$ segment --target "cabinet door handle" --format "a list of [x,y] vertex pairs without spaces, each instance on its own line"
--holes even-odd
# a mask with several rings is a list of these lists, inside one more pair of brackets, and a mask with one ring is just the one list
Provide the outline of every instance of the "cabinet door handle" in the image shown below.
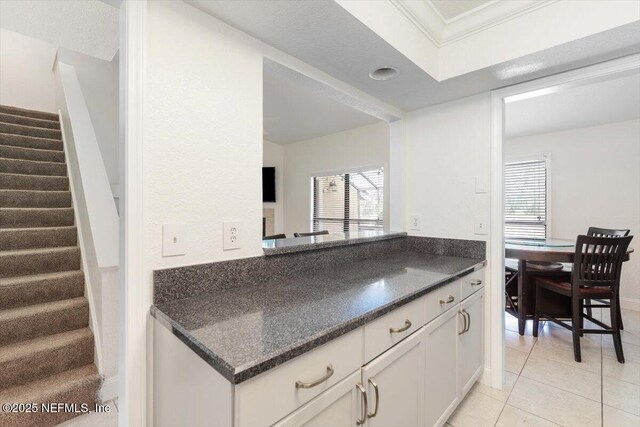
[[363,399],[362,418],[356,420],[356,425],[361,425],[365,423],[367,417],[368,409],[368,403],[367,396],[366,392],[361,384],[356,384],[356,388],[359,390],[361,394]]
[[296,381],[295,386],[297,388],[303,388],[305,389],[314,387],[327,380],[334,374],[334,370],[332,365],[330,363],[326,368],[326,374],[321,378],[311,382],[308,382]]
[[400,328],[391,328],[389,329],[390,333],[399,333],[404,332],[411,328],[412,324],[410,321],[411,320],[406,319],[404,325],[405,323],[405,326]]
[[467,324],[467,318],[465,315],[464,310],[463,310],[458,313],[461,315],[462,315],[464,323],[462,330],[463,331],[458,332],[458,335],[461,335],[465,333],[466,332]]
[[442,305],[445,304],[449,304],[455,301],[455,300],[454,296],[451,295],[450,294],[446,300],[440,300],[440,304]]
[[482,285],[483,281],[479,279],[475,281],[470,283],[473,286],[477,286]]
[[470,330],[471,324],[471,318],[469,313],[464,310],[462,311],[465,313],[467,320],[468,318],[467,326],[465,332],[468,332]]
[[368,413],[368,418],[373,418],[377,415],[379,406],[379,390],[377,385],[372,379],[368,379],[368,382],[373,386],[375,393],[375,397],[376,401],[375,406],[373,413]]

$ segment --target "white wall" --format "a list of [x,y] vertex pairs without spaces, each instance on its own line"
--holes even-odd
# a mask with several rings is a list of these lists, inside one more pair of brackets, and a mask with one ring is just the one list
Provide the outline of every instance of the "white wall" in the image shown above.
[[263,203],[263,207],[274,209],[274,234],[284,233],[284,199],[285,195],[284,190],[284,154],[285,146],[277,144],[264,140],[263,149],[263,166],[268,167],[276,167],[276,203]]
[[58,56],[59,60],[74,67],[87,105],[104,165],[114,197],[118,197],[119,177],[119,160],[118,147],[119,115],[118,95],[119,87],[119,69],[118,56],[111,61],[107,61],[64,49],[60,49]]
[[[311,204],[311,183],[310,179],[313,174],[327,172],[342,172],[368,166],[385,166],[385,187],[388,188],[389,152],[389,125],[385,122],[379,122],[374,124],[291,144],[285,146],[284,155],[284,190],[285,194],[284,215],[285,219],[284,228],[287,235],[310,230]],[[385,194],[385,225],[388,225],[388,198]]]
[[[550,184],[549,217],[550,221],[549,236],[555,238],[574,239],[576,235],[586,233],[589,226],[609,228],[629,228],[636,237],[630,246],[640,248],[640,152],[640,119],[598,126],[516,138],[507,141],[505,151],[506,159],[550,152]],[[635,255],[624,265],[621,287],[621,297],[640,305],[640,256]]]
[[52,70],[56,52],[56,47],[45,42],[0,28],[0,104],[41,111],[56,112],[55,103],[55,78]]

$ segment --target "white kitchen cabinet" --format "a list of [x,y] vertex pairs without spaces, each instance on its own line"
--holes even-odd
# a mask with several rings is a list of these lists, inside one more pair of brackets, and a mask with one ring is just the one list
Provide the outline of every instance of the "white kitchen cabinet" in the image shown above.
[[481,374],[483,366],[483,356],[484,300],[484,288],[477,292],[466,299],[460,304],[460,311],[463,316],[459,318],[462,324],[458,347],[458,383],[460,398],[464,397],[474,384]]
[[423,425],[424,401],[424,331],[422,328],[366,365],[362,369],[362,384],[366,385],[368,400],[368,413],[366,426],[373,427],[384,427],[419,426]]
[[341,427],[356,426],[358,419],[362,420],[364,408],[364,399],[360,382],[362,373],[358,370],[351,375],[322,394],[318,397],[275,424],[278,427],[323,427],[330,426]]
[[425,426],[440,426],[444,424],[459,402],[457,375],[459,332],[458,320],[460,316],[458,308],[454,307],[429,323],[424,328],[425,362]]

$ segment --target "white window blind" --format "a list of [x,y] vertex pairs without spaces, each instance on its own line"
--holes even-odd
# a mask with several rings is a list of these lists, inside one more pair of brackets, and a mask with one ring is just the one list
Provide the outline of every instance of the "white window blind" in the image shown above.
[[505,237],[513,239],[546,239],[547,208],[547,164],[545,159],[509,163],[505,164]]
[[313,204],[312,231],[348,232],[383,229],[384,179],[384,170],[380,169],[326,176],[313,177]]

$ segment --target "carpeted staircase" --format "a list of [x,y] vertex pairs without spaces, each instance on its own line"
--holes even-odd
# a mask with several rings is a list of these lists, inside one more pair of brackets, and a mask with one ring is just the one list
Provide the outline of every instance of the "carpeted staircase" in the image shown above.
[[81,255],[78,243],[59,121],[56,114],[0,106],[0,403],[37,403],[39,412],[32,414],[7,413],[0,408],[0,426],[52,426],[80,414],[76,412],[42,413],[40,403],[74,403],[78,411],[83,403],[94,408],[101,380],[94,363],[94,338],[89,326],[89,306],[84,294],[84,275],[81,269]]

